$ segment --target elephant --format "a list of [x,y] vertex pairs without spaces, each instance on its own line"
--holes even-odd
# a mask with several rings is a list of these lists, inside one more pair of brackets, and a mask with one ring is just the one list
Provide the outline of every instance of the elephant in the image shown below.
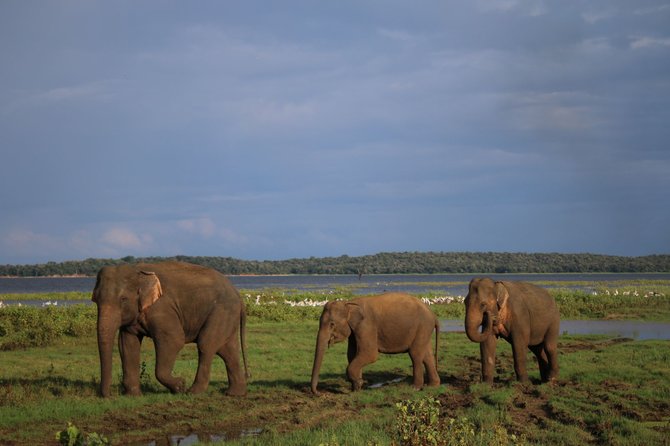
[[[497,338],[501,337],[512,345],[513,356],[516,379],[522,382],[528,382],[526,367],[526,349],[530,349],[537,358],[542,382],[552,382],[557,379],[559,370],[557,346],[560,322],[560,316],[556,303],[546,290],[530,283],[518,282],[495,282],[489,278],[473,278],[469,285],[469,291],[465,299],[465,329],[467,337],[474,342],[480,343],[482,382],[492,383],[493,379]],[[479,326],[484,327],[480,333]]]
[[[140,395],[140,348],[144,336],[154,339],[156,357],[155,374],[158,381],[174,393],[185,391],[184,379],[171,376],[177,355],[186,343],[196,342],[198,349],[198,368],[193,384],[188,390],[191,394],[203,392],[209,385],[211,364],[215,353],[224,360],[228,377],[227,395],[242,396],[246,394],[246,380],[249,376],[245,352],[246,322],[245,307],[237,291],[224,275],[212,269],[182,262],[169,261],[152,264],[126,264],[104,267],[99,270],[92,298],[97,306],[97,335],[101,374],[100,393],[104,398],[110,396],[112,369],[112,354],[114,338],[118,330],[118,345],[122,364],[124,393],[130,395]],[[240,366],[240,344],[244,366],[244,374]]]
[[[411,295],[400,293],[386,293],[381,295],[362,297],[347,301],[335,301],[326,303],[320,318],[320,325],[317,338],[311,380],[311,390],[313,394],[318,395],[317,387],[320,368],[326,348],[348,338],[348,359],[347,376],[352,385],[352,391],[360,390],[363,384],[362,373],[363,367],[376,361],[379,353],[409,353],[413,366],[413,385],[416,390],[421,389],[424,383],[424,365],[427,372],[429,386],[437,386],[441,383],[437,371],[437,356],[439,341],[439,322],[427,305]],[[435,349],[434,357],[431,346],[432,330],[436,330]]]

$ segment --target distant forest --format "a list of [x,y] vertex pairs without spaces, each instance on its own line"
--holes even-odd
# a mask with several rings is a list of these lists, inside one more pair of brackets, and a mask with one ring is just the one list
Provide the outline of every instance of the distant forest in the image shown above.
[[222,257],[187,256],[138,258],[130,256],[119,259],[92,259],[29,265],[0,265],[0,276],[62,276],[75,275],[94,276],[102,266],[126,263],[155,262],[170,260],[178,260],[208,266],[229,275],[247,274],[253,275],[300,274],[390,274],[483,273],[577,273],[670,272],[670,255],[654,255],[638,257],[613,256],[590,254],[529,253],[510,253],[434,252],[400,252],[351,257],[346,255],[335,257],[256,261]]

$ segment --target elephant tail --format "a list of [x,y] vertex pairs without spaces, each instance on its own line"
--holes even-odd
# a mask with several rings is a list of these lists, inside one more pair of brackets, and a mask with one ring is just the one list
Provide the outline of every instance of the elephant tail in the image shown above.
[[240,337],[242,356],[246,379],[251,379],[251,374],[248,367],[246,353],[246,311],[244,303],[242,303],[240,318]]
[[434,326],[436,335],[435,340],[435,350],[434,352],[435,366],[437,370],[438,362],[438,355],[440,326],[439,321],[436,317],[435,320],[435,324]]

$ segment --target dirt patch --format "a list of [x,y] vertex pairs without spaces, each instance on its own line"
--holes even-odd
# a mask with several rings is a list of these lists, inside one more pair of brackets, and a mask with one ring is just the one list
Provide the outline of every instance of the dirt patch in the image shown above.
[[573,340],[566,342],[559,342],[559,352],[563,354],[568,353],[573,353],[579,351],[594,350],[598,350],[622,343],[629,342],[633,342],[634,340],[630,338],[620,337],[599,341],[581,341]]
[[102,418],[89,420],[77,426],[87,432],[97,432],[106,436],[115,444],[145,445],[152,444],[159,446],[169,445],[171,436],[185,437],[196,435],[200,440],[214,438],[231,439],[249,435],[254,435],[267,430],[283,433],[298,429],[315,427],[327,423],[335,423],[350,419],[360,411],[344,395],[325,393],[318,397],[312,395],[305,390],[284,390],[265,394],[257,392],[244,398],[238,398],[223,396],[199,396],[178,399],[166,403],[146,405],[135,410],[109,411]]

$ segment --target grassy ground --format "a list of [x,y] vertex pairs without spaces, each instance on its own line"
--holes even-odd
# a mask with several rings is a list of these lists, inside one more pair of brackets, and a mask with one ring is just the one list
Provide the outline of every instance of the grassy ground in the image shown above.
[[[491,387],[479,383],[479,348],[460,333],[441,334],[439,360],[442,386],[417,392],[410,389],[411,365],[407,355],[381,355],[380,360],[364,369],[364,377],[370,384],[401,380],[391,384],[352,393],[345,378],[346,344],[334,345],[326,354],[321,372],[319,398],[308,393],[319,308],[291,307],[272,310],[252,307],[247,340],[252,377],[247,398],[224,397],[226,382],[225,368],[220,359],[214,362],[211,385],[205,395],[171,395],[153,378],[154,354],[150,338],[143,343],[143,397],[120,397],[120,360],[114,355],[115,395],[109,400],[96,397],[99,367],[91,308],[47,309],[20,313],[14,309],[11,324],[5,307],[0,313],[0,338],[27,333],[34,338],[50,322],[30,318],[46,318],[61,327],[65,320],[80,320],[64,329],[49,329],[42,346],[0,351],[0,444],[56,444],[55,434],[72,422],[84,432],[98,432],[117,444],[170,444],[170,437],[196,434],[201,441],[229,438],[228,444],[315,445],[403,444],[401,433],[425,427],[415,420],[434,409],[439,414],[422,439],[433,431],[440,438],[462,438],[465,444],[666,444],[670,434],[670,341],[637,341],[590,336],[560,338],[560,378],[556,386],[542,385],[531,354],[528,359],[532,384],[522,385],[514,381],[510,345],[499,342],[496,383]],[[639,302],[630,295],[625,313],[615,300],[590,300],[576,293],[572,300],[564,294],[562,307],[589,317],[612,306],[612,314],[631,314],[641,318],[669,321],[670,298],[658,296]],[[197,362],[195,345],[187,345],[179,357],[174,373],[192,381]],[[462,305],[433,306],[437,313],[455,313]],[[650,303],[661,308],[661,317],[651,317]],[[602,299],[625,298],[620,296],[604,295]],[[402,414],[409,407],[412,418]]]

